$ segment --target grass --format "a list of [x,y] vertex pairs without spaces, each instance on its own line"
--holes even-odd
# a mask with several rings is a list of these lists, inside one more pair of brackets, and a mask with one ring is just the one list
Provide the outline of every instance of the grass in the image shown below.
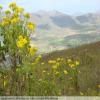
[[[85,45],[75,48],[74,48],[67,50],[58,51],[48,54],[47,54],[43,57],[43,61],[46,62],[51,59],[55,59],[59,57],[63,58],[67,58],[78,59],[80,62],[80,67],[79,65],[78,70],[80,71],[80,75],[79,73],[77,77],[78,77],[78,79],[79,91],[85,92],[83,93],[86,95],[100,95],[100,88],[98,88],[98,86],[100,83],[100,60],[99,62],[100,58],[100,42],[95,42],[97,43],[93,43],[91,44]],[[70,95],[74,95],[73,93],[71,94],[69,93]],[[67,93],[63,94],[66,95]]]
[[[78,95],[85,96],[100,96],[100,60],[100,42],[96,42],[91,44],[85,45],[67,50],[57,51],[51,53],[45,54],[42,55],[42,59],[37,63],[35,64],[25,65],[26,67],[27,68],[23,70],[20,67],[19,72],[17,68],[16,74],[13,74],[11,70],[5,71],[7,72],[3,72],[0,75],[1,80],[0,81],[0,95],[21,95],[44,96],[74,96]],[[71,59],[73,64],[76,60],[80,62],[79,66],[72,67],[72,68],[67,64],[66,63],[68,59]],[[56,63],[48,63],[48,61],[56,61]],[[11,78],[13,75],[13,84],[11,84]],[[60,61],[59,59],[60,57]]]

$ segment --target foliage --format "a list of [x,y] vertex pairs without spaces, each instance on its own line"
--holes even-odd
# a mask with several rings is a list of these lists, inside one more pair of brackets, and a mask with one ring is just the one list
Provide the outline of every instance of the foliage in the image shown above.
[[[4,56],[8,55],[10,60],[11,60],[12,66],[12,67],[16,67],[18,63],[19,64],[24,64],[24,63],[26,59],[29,60],[28,58],[32,56],[36,53],[37,49],[36,47],[32,47],[30,44],[30,33],[31,35],[33,31],[34,33],[35,28],[35,24],[33,24],[33,23],[29,21],[30,15],[27,13],[25,13],[23,8],[17,6],[14,2],[9,5],[9,9],[4,12],[4,15],[2,15],[3,13],[1,9],[1,14],[2,18],[1,16],[0,31],[0,37],[1,35],[4,39],[3,44],[4,45],[0,46],[0,50],[1,56],[2,56],[6,57]],[[3,58],[2,60],[4,60]]]
[[[10,85],[14,85],[16,84],[17,77],[18,77],[17,73],[20,68],[22,74],[23,69],[24,71],[25,69],[26,74],[30,71],[26,70],[29,69],[28,66],[32,61],[33,58],[36,53],[37,49],[35,46],[31,46],[30,41],[30,34],[32,34],[34,32],[35,28],[36,27],[34,23],[30,22],[30,16],[29,14],[24,12],[24,9],[18,6],[17,6],[15,2],[13,2],[9,4],[9,6],[8,10],[4,11],[2,11],[2,7],[0,7],[0,17],[1,15],[0,24],[0,37],[4,38],[3,39],[3,43],[2,46],[0,41],[0,67],[4,68],[4,66],[7,67],[11,68],[10,77],[7,75],[10,79]],[[7,77],[3,75],[4,80],[3,83],[4,84],[3,86],[4,88],[6,84],[5,77]],[[13,93],[14,93],[12,89],[12,86],[10,88],[10,92]],[[10,66],[7,65],[11,64],[10,65]],[[5,72],[7,72],[6,70]],[[7,73],[9,74],[9,72]]]
[[[86,54],[86,49],[85,52],[79,53],[83,50],[69,50],[68,54],[66,51],[61,51],[61,53],[57,52],[52,53],[45,56],[37,55],[36,54],[37,49],[36,46],[32,47],[30,43],[30,35],[34,32],[36,25],[29,21],[30,15],[26,13],[25,14],[23,8],[17,6],[16,3],[12,3],[9,5],[9,9],[4,12],[4,14],[3,14],[1,5],[0,7],[0,14],[1,18],[0,23],[0,34],[4,39],[3,44],[2,46],[0,42],[0,95],[13,95],[20,96],[18,95],[25,96],[52,96],[73,95],[100,95],[99,91],[100,87],[99,80],[96,84],[91,82],[90,79],[88,82],[88,78],[87,76],[84,78],[85,73],[89,70],[90,70],[90,66],[96,66],[93,57],[97,60],[97,58],[89,53]],[[10,67],[11,69],[4,68],[4,62],[8,61],[9,59]],[[90,83],[84,85],[92,85],[92,89],[91,87],[83,88],[81,86],[85,81]],[[84,81],[80,79],[83,79],[79,77],[83,77]],[[99,54],[100,56],[100,52],[95,52]],[[84,65],[85,69],[81,67]],[[83,73],[81,72],[85,70],[85,72]],[[78,52],[79,54],[75,53]],[[94,53],[93,51],[92,54]]]

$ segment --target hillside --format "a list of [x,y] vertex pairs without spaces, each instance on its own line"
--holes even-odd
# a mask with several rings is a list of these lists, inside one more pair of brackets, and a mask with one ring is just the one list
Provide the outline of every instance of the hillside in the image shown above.
[[59,57],[64,57],[64,58],[69,56],[73,56],[80,57],[81,55],[86,56],[83,54],[87,54],[91,56],[89,57],[93,57],[93,55],[97,57],[99,61],[100,53],[100,42],[95,42],[97,43],[92,43],[84,45],[69,49],[65,50],[61,50],[50,53],[45,54],[45,57],[44,55],[43,59],[47,58],[45,59],[53,59]]
[[[80,46],[79,47],[66,50],[58,51],[46,54],[43,57],[42,62],[46,62],[50,60],[51,59],[63,58],[66,59],[64,58],[78,59],[80,62],[80,67],[79,65],[78,70],[81,72],[78,75],[78,80],[79,90],[82,91],[84,91],[82,92],[86,94],[84,95],[96,95],[97,91],[98,92],[100,96],[100,87],[98,90],[98,84],[100,84],[100,80],[99,75],[100,77],[100,69],[99,71],[100,67],[100,42],[97,42],[95,43],[90,44],[86,45]],[[46,67],[49,65],[47,64],[45,67]],[[72,93],[73,95],[73,92]]]

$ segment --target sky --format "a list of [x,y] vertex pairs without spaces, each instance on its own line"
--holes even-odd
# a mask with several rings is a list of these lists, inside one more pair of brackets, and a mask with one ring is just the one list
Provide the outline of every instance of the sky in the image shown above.
[[69,14],[85,13],[96,12],[100,12],[100,0],[0,0],[0,6],[1,4],[4,8],[5,9],[6,9],[8,4],[13,1],[16,1],[17,4],[23,7],[24,7],[24,9],[28,12],[32,12],[30,13],[36,12],[42,10],[46,11],[50,11],[54,10]]

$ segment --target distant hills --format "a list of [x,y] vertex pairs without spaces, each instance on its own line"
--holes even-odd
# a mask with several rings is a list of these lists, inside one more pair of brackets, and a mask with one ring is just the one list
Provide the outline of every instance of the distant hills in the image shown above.
[[32,13],[31,16],[31,21],[32,21],[37,24],[36,34],[32,35],[32,42],[35,42],[41,50],[38,52],[50,52],[52,51],[59,50],[63,49],[77,46],[83,44],[91,43],[92,42],[99,41],[100,39],[100,13],[90,13],[82,15],[74,16],[68,15],[58,11],[39,11],[35,13]]

